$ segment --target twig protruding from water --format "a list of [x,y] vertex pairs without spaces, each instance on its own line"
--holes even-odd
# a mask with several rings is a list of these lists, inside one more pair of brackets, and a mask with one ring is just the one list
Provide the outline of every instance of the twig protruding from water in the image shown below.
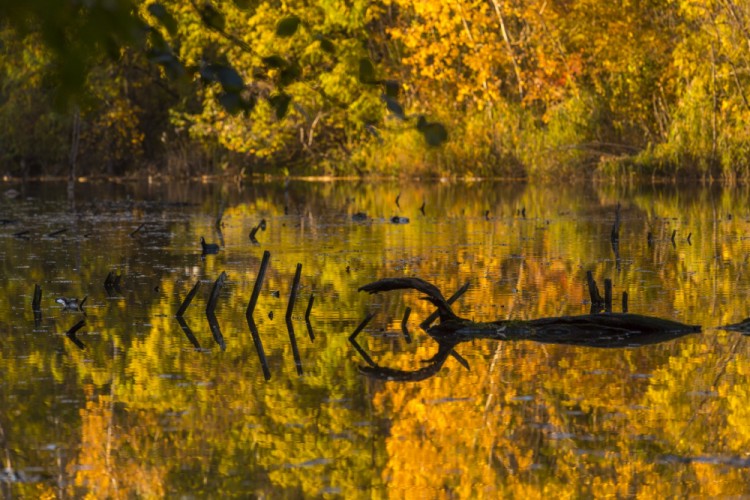
[[200,286],[200,280],[198,280],[192,288],[180,306],[176,314],[176,318],[181,318],[190,304],[197,292]]
[[604,306],[606,312],[612,312],[612,280],[608,278],[604,278]]
[[407,343],[411,343],[411,336],[408,330],[408,321],[411,311],[411,307],[406,307],[404,315],[401,324],[402,331],[404,338]]
[[271,378],[271,374],[260,336],[251,314],[246,314],[246,319],[258,354],[265,380],[269,380]]
[[295,275],[294,277],[286,314],[286,318],[288,321],[291,317],[293,312],[294,304],[296,300],[298,287],[300,282],[302,265],[301,263],[298,263],[296,267]]
[[351,342],[355,341],[358,335],[366,326],[372,319],[375,315],[375,313],[369,313],[357,327],[349,337],[349,341]]
[[[450,306],[467,291],[470,286],[470,282],[467,282],[449,298],[446,301]],[[432,323],[437,319],[439,315],[439,311],[435,311],[427,317],[420,325],[423,330],[427,330]]]
[[597,285],[595,280],[594,280],[592,271],[586,271],[586,276],[589,289],[590,297],[591,302],[592,306],[601,306],[605,302],[600,293]]
[[32,310],[36,312],[41,310],[41,305],[42,289],[39,284],[35,284],[33,297],[32,304]]
[[85,320],[83,319],[77,323],[70,328],[66,333],[66,335],[75,345],[81,349],[85,349],[85,344],[81,340],[77,338],[76,333],[79,330],[85,325]]
[[131,232],[129,236],[132,238],[138,233],[145,227],[145,222],[143,222],[133,231]]
[[246,310],[246,316],[251,317],[255,308],[262,286],[270,258],[270,252],[266,250],[264,252],[259,271],[255,283],[251,297]]
[[222,272],[215,282],[212,289],[206,308],[206,313],[210,315],[214,313],[217,303],[220,292],[225,283],[227,277],[226,273],[222,271]]

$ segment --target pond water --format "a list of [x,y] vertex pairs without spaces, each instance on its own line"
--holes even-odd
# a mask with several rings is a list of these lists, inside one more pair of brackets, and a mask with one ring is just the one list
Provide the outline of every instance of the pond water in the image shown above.
[[[740,496],[750,494],[750,337],[717,328],[750,317],[750,197],[746,188],[546,186],[490,183],[299,183],[206,184],[79,184],[72,195],[60,184],[3,185],[0,200],[0,486],[4,497],[272,497],[425,497]],[[364,352],[380,365],[405,370],[418,370],[438,347],[418,326],[434,309],[414,291],[393,291],[371,296],[356,289],[379,278],[415,276],[435,284],[448,296],[468,282],[470,288],[453,306],[458,315],[478,321],[587,314],[590,308],[586,271],[600,284],[612,279],[615,311],[620,311],[622,292],[628,292],[628,311],[703,326],[703,332],[644,347],[603,349],[519,341],[474,340],[455,347],[470,369],[451,357],[435,375],[420,382],[382,381],[362,375],[357,368],[366,362],[347,339],[368,313],[376,314],[357,338]],[[266,250],[271,256],[252,316],[267,360],[267,380],[245,315]],[[212,326],[204,313],[213,285],[223,271],[227,277],[219,292]],[[609,238],[618,202],[622,208],[618,259]],[[196,281],[202,284],[180,323],[174,313]],[[285,315],[298,263],[300,280],[289,329]],[[83,312],[55,303],[60,297],[86,299]],[[200,237],[221,246],[217,254],[201,256]],[[35,283],[42,288],[40,312],[31,311]],[[412,308],[406,326],[413,340],[407,343],[401,331],[406,307]],[[248,233],[264,219],[266,223],[252,243]],[[103,285],[109,274],[121,277],[116,287]],[[65,333],[82,319],[86,323],[72,336]]]

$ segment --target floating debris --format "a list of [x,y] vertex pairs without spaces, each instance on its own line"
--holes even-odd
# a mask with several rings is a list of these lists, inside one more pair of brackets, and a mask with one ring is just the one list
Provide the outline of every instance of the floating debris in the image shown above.
[[132,232],[131,232],[129,236],[132,238],[145,227],[145,223],[146,222],[142,223]]
[[67,228],[64,228],[57,230],[47,234],[47,237],[54,237],[64,233],[67,231]]
[[29,235],[30,231],[28,230],[22,230],[12,234],[12,236],[17,238],[24,239],[29,239]]
[[390,220],[391,223],[396,224],[407,224],[411,221],[407,217],[393,216]]
[[363,222],[368,220],[368,215],[364,212],[358,212],[352,215],[352,220],[358,222]]

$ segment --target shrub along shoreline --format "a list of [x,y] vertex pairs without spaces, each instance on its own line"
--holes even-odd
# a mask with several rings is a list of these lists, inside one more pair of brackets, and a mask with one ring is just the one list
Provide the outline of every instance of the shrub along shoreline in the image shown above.
[[427,3],[410,0],[351,0],[343,11],[335,2],[312,1],[280,5],[265,1],[213,0],[207,3],[142,0],[93,1],[43,0],[26,4],[0,6],[0,176],[16,178],[65,177],[170,177],[274,175],[283,176],[374,176],[436,178],[591,179],[694,179],[745,182],[750,174],[750,0],[697,4],[688,0],[604,3],[581,0],[552,0]]

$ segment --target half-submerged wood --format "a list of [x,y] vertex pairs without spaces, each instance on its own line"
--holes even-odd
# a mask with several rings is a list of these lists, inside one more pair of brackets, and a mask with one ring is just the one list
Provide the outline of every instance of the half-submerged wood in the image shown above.
[[[372,293],[401,289],[412,289],[428,294],[424,299],[434,304],[439,309],[440,323],[427,328],[428,335],[438,342],[438,353],[428,361],[430,365],[414,371],[398,370],[379,366],[368,357],[364,358],[369,366],[360,368],[361,372],[369,376],[385,380],[416,381],[432,376],[437,372],[458,344],[478,339],[485,339],[509,341],[528,340],[542,343],[571,345],[602,348],[614,348],[635,347],[663,342],[701,331],[701,327],[655,317],[626,313],[594,313],[585,315],[542,318],[527,321],[517,320],[502,320],[487,322],[478,322],[459,317],[455,314],[437,287],[418,278],[386,278],[364,286],[358,290]],[[349,338],[353,340],[372,316],[370,314]],[[740,329],[738,324],[726,328]],[[750,319],[745,322],[750,332]]]

